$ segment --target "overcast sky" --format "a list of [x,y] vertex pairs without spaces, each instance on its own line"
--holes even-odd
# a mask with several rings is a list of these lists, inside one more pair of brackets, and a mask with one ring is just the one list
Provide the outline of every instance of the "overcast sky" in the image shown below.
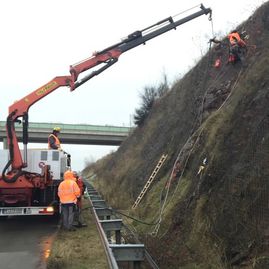
[[[138,0],[134,1],[122,0],[100,0],[96,1],[82,0],[48,0],[44,1],[30,0],[9,0],[0,2],[1,45],[0,56],[1,62],[0,66],[1,78],[0,84],[2,96],[0,100],[0,120],[5,120],[8,112],[8,108],[13,102],[22,98],[48,82],[56,76],[69,75],[69,66],[89,57],[93,51],[101,50],[118,42],[124,37],[137,30],[143,29],[169,16],[173,16],[183,11],[196,6],[202,2],[192,0],[185,1],[171,0],[160,1],[152,0]],[[158,85],[164,72],[171,83],[190,69],[208,47],[208,41],[212,36],[211,24],[208,20],[208,16],[204,15],[178,27],[176,31],[173,30],[147,42],[147,44],[133,49],[120,56],[118,63],[72,92],[66,87],[59,88],[31,107],[29,111],[29,121],[34,122],[60,122],[64,123],[129,126],[135,110],[140,104],[139,94],[145,86]],[[213,10],[213,24],[214,34],[218,36],[225,34],[250,16],[256,8],[266,1],[262,0],[243,0],[231,1],[209,0],[203,2],[204,6]],[[85,158],[96,159],[117,147],[69,146],[65,144],[64,148],[70,151],[76,169],[82,169]],[[175,20],[200,10],[198,6],[189,12],[183,14]]]

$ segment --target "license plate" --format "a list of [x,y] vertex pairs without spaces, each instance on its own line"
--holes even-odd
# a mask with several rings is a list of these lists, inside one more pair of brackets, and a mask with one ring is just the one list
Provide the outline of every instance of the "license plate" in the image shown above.
[[22,215],[23,213],[23,208],[10,208],[5,209],[1,209],[1,215]]

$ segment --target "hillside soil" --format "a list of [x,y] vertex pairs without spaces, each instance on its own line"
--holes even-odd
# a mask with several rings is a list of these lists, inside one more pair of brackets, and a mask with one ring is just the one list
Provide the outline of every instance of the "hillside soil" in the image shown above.
[[[185,269],[224,269],[228,268],[265,269],[269,267],[269,154],[269,2],[265,2],[247,21],[236,27],[239,32],[247,31],[247,49],[239,62],[233,65],[227,64],[228,50],[224,45],[222,53],[222,65],[218,68],[214,68],[214,62],[219,53],[215,46],[181,79],[175,82],[169,92],[164,96],[156,100],[147,118],[141,126],[136,128],[117,150],[83,171],[84,175],[89,178],[108,203],[115,208],[124,210],[136,219],[126,219],[131,229],[137,233],[161,268],[170,269],[180,268]],[[131,208],[163,154],[168,154],[167,159],[136,209]]]

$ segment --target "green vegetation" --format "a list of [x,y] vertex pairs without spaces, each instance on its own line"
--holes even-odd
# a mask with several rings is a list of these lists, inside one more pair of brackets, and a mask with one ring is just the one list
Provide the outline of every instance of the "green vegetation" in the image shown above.
[[137,126],[141,126],[144,122],[148,116],[153,105],[156,100],[164,96],[169,90],[168,81],[167,82],[167,77],[164,73],[163,77],[163,81],[157,86],[156,87],[152,86],[146,86],[142,94],[140,94],[141,102],[141,107],[135,110],[134,121],[134,122]]
[[[59,230],[56,236],[51,250],[51,254],[48,259],[47,265],[47,269],[103,269],[108,268],[104,251],[92,215],[89,213],[89,209],[85,209],[83,212],[84,219],[88,226],[77,230],[72,232],[65,231]],[[85,208],[89,206],[85,199],[84,206]]]

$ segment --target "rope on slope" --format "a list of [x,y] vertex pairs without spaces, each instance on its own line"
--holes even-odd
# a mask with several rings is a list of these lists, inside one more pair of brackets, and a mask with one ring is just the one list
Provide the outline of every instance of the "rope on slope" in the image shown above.
[[[190,157],[194,149],[196,144],[197,144],[202,133],[205,127],[205,125],[201,128],[196,130],[188,139],[181,149],[178,155],[174,164],[173,169],[174,169],[177,162],[182,152],[192,139],[197,135],[197,137],[194,142],[190,151],[184,163],[184,165],[181,174],[179,178],[175,189],[170,200],[168,201],[170,202],[172,201],[177,190],[182,177],[184,173]],[[165,199],[161,207],[159,219],[158,223],[155,227],[152,233],[153,236],[157,236],[162,220],[162,216],[164,212],[168,205],[167,200],[171,183],[172,177],[172,172],[169,179],[169,184],[168,189],[166,193]],[[227,102],[234,91],[234,89],[236,86],[242,73],[242,69],[241,69],[233,86],[229,94],[226,98],[222,104],[215,112],[219,112]],[[163,233],[160,237],[160,238],[164,236],[167,233],[168,229],[167,231]]]

